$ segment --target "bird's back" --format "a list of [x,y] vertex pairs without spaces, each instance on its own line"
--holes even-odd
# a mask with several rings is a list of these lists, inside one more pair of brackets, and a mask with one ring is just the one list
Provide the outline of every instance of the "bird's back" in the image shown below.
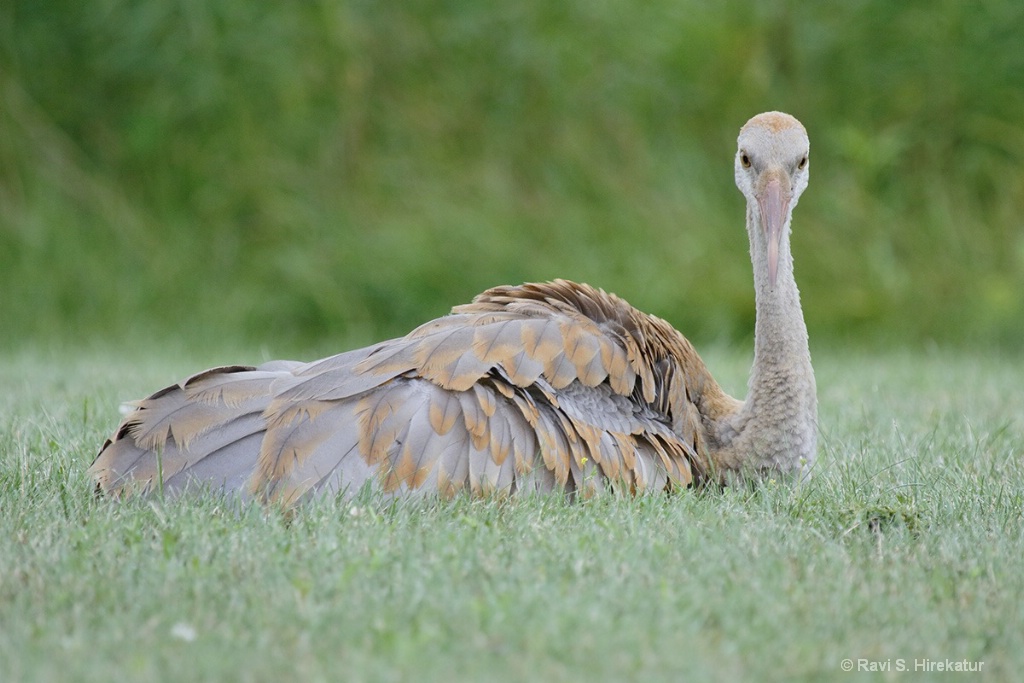
[[137,403],[89,468],[101,490],[117,495],[132,490],[176,495],[194,486],[289,504],[318,495],[351,495],[367,486],[388,495],[453,494],[465,489],[476,495],[560,490],[587,494],[609,487],[632,492],[686,485],[707,471],[704,425],[707,412],[731,408],[735,403],[720,391],[687,341],[665,322],[637,311],[619,298],[585,285],[557,281],[492,289],[402,337],[307,364],[280,360],[257,367],[235,366],[206,370]]

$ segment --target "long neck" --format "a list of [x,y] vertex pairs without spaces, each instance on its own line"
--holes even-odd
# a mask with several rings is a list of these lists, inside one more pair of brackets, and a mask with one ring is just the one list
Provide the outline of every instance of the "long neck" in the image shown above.
[[758,468],[768,468],[789,472],[806,469],[813,460],[816,443],[816,397],[813,371],[811,366],[807,332],[793,270],[793,262],[788,236],[788,219],[780,246],[776,281],[770,282],[767,254],[758,223],[751,207],[746,218],[750,234],[756,303],[755,349],[747,399],[740,415],[738,442],[745,463]]
[[[799,367],[809,367],[809,354],[808,337],[801,306],[799,293],[795,279],[787,226],[779,250],[777,276],[774,284],[770,281],[766,251],[753,238],[751,242],[751,255],[754,278],[756,309],[755,342],[755,358],[751,384],[752,389],[761,369],[772,369],[780,366],[795,369]],[[748,214],[748,225],[753,217]]]

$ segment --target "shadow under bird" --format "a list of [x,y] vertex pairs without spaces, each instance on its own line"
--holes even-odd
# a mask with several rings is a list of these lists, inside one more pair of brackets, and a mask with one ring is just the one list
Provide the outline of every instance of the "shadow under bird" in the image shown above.
[[753,117],[740,131],[735,162],[735,181],[747,200],[746,217],[756,294],[755,354],[746,401],[725,394],[687,339],[664,320],[637,310],[622,299],[587,285],[564,281],[493,288],[405,336],[309,363],[276,360],[256,367],[234,366],[205,370],[136,403],[89,467],[100,492],[115,495],[160,492],[170,497],[198,487],[287,506],[319,496],[351,495],[367,486],[390,496],[438,495],[513,495],[528,492],[565,491],[586,495],[608,488],[632,492],[657,491],[744,472],[804,476],[814,462],[816,447],[816,389],[789,240],[791,214],[808,182],[808,137],[802,124],[787,113],[769,112]]

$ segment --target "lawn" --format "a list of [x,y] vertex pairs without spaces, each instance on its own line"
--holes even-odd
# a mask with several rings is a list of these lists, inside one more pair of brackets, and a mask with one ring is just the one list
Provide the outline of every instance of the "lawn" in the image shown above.
[[[1024,5],[1019,0],[823,3],[663,0],[646,3],[456,2],[106,2],[4,0],[0,13],[0,680],[345,681],[378,680],[850,680],[843,661],[890,679],[932,680],[949,660],[982,668],[952,679],[1017,680],[1024,671],[1024,296]],[[811,481],[630,499],[475,501],[393,506],[323,501],[293,515],[211,499],[113,502],[94,498],[85,469],[118,420],[117,406],[210,365],[321,355],[403,332],[492,285],[563,277],[600,285],[691,333],[725,388],[742,396],[751,354],[740,342],[754,325],[742,199],[732,183],[736,132],[751,114],[787,110],[805,123],[812,142],[812,181],[793,219],[793,251],[817,369],[822,434],[818,466]]]
[[[607,497],[575,504],[553,499],[380,506],[323,501],[291,517],[256,507],[240,510],[218,499],[114,503],[94,498],[84,470],[117,419],[117,402],[142,395],[207,364],[262,360],[266,351],[197,352],[94,349],[8,352],[0,358],[0,667],[0,680],[305,680],[848,680],[842,661],[893,669],[881,677],[901,678],[898,668],[932,667],[927,681],[949,662],[984,663],[979,674],[947,674],[951,680],[1010,680],[1024,670],[1024,462],[1024,367],[1005,356],[942,351],[851,353],[822,349],[816,356],[822,431],[819,465],[810,484],[767,483],[748,490],[694,491],[632,499]],[[730,390],[742,394],[748,358],[744,351],[718,350],[706,358]]]

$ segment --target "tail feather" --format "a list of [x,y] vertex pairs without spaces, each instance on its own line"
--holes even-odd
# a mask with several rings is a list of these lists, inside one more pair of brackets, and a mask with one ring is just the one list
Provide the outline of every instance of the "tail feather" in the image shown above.
[[249,483],[253,473],[255,456],[258,451],[262,436],[261,432],[252,432],[241,438],[208,453],[197,461],[176,473],[169,475],[165,472],[164,495],[175,497],[193,488],[205,488],[227,493],[238,493],[244,501],[249,498]]
[[100,490],[112,494],[161,491],[173,497],[198,486],[287,505],[318,496],[351,496],[368,485],[389,496],[452,495],[465,489],[476,495],[561,491],[589,495],[607,488],[642,491],[689,484],[703,442],[701,414],[689,391],[700,392],[708,380],[692,388],[680,360],[658,345],[671,333],[614,297],[581,285],[560,282],[492,290],[447,317],[427,323],[405,337],[308,363],[274,361],[257,366],[229,366],[203,371],[137,402],[89,468]]

